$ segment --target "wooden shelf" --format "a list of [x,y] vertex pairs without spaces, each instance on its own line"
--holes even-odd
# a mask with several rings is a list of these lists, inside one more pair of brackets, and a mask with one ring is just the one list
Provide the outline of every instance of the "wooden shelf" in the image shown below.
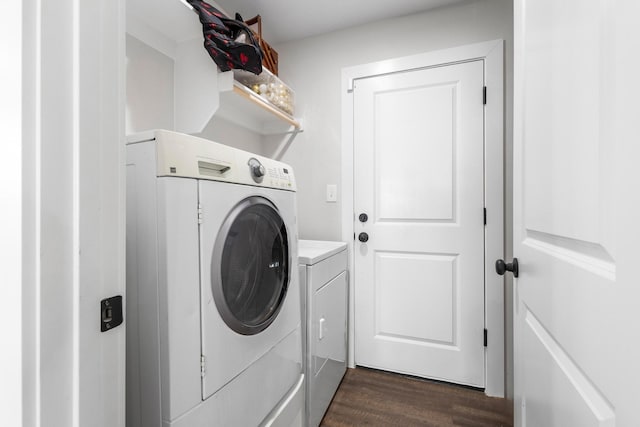
[[234,81],[232,89],[227,91],[220,91],[220,104],[215,116],[219,117],[263,135],[277,134],[296,133],[301,132],[301,124],[298,120],[275,107],[258,95],[253,92],[248,88],[239,83]]

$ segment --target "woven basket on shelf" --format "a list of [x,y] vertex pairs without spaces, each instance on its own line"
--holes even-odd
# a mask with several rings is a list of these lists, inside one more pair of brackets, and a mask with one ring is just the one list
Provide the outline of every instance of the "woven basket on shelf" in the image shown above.
[[257,15],[256,17],[246,20],[245,23],[252,29],[256,36],[262,49],[264,54],[263,61],[262,65],[265,67],[275,75],[278,76],[278,53],[263,39],[262,34],[261,16]]

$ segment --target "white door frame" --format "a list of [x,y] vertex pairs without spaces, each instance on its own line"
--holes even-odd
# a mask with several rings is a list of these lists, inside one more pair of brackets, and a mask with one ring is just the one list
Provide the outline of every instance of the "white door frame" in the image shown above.
[[[100,300],[115,295],[124,295],[125,277],[124,140],[125,0],[105,2],[97,0],[47,2],[43,0],[24,0],[16,5],[10,2],[0,7],[3,24],[10,19],[14,33],[1,41],[14,43],[9,51],[9,62],[18,65],[8,71],[22,71],[20,80],[10,75],[7,83],[13,85],[0,102],[4,113],[8,101],[15,104],[4,117],[12,121],[8,134],[7,158],[0,177],[9,197],[9,213],[1,215],[3,227],[13,231],[4,242],[4,249],[12,250],[10,262],[7,309],[11,319],[0,316],[3,328],[14,328],[6,343],[12,351],[1,360],[22,353],[21,361],[8,360],[12,375],[0,384],[1,402],[14,405],[7,413],[2,406],[3,421],[9,417],[9,425],[38,426],[124,426],[125,325],[100,333]],[[21,32],[22,40],[16,40],[16,30]],[[11,393],[11,399],[4,400],[5,393]],[[7,26],[1,25],[3,37]]]
[[22,193],[22,139],[23,135],[22,120],[22,74],[24,67],[22,63],[23,27],[23,7],[21,2],[3,2],[0,6],[0,49],[3,53],[3,61],[12,65],[0,68],[0,115],[3,132],[3,166],[0,170],[0,234],[0,269],[2,276],[4,300],[8,302],[0,312],[0,333],[3,349],[0,353],[0,410],[3,422],[7,425],[22,425],[23,398],[23,384],[30,379],[23,379],[22,370],[23,321],[22,296]]
[[[485,155],[484,159],[485,179],[485,205],[487,209],[487,225],[485,229],[485,326],[488,331],[485,365],[485,393],[490,396],[504,397],[505,389],[504,279],[494,272],[494,261],[504,257],[504,189],[503,175],[504,169],[503,153],[504,147],[504,43],[501,39],[485,42],[350,67],[342,69],[342,193],[341,202],[342,238],[349,246],[350,284],[354,283],[353,277],[354,255],[353,245],[354,237],[354,200],[353,81],[357,79],[382,75],[401,71],[446,65],[474,60],[483,60],[487,95],[487,104],[485,108]],[[355,366],[354,347],[354,285],[349,288],[349,352],[348,363],[351,368]]]

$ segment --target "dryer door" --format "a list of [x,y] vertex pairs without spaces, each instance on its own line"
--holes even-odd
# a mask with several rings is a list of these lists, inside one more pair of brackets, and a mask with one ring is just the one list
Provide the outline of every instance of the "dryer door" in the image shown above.
[[237,204],[224,221],[216,240],[213,253],[211,269],[211,286],[216,306],[224,322],[235,332],[245,335],[257,334],[269,326],[275,319],[285,299],[289,281],[289,255],[288,238],[284,222],[274,205],[263,197],[254,196],[243,200]]

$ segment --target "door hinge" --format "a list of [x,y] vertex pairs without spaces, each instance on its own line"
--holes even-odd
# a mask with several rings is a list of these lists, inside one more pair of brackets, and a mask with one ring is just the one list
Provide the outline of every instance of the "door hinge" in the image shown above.
[[487,209],[485,208],[483,209],[484,213],[484,224],[486,227],[487,223]]
[[206,374],[206,359],[204,355],[201,355],[200,362],[201,373],[201,377],[204,378]]
[[200,203],[198,203],[197,213],[198,217],[198,223],[199,225],[203,223],[203,211],[202,207]]
[[484,330],[484,347],[487,347],[488,343],[488,332],[486,328]]
[[483,104],[486,105],[487,103],[487,88],[485,85],[483,88]]
[[356,239],[356,234],[354,231],[353,238],[355,242]]

